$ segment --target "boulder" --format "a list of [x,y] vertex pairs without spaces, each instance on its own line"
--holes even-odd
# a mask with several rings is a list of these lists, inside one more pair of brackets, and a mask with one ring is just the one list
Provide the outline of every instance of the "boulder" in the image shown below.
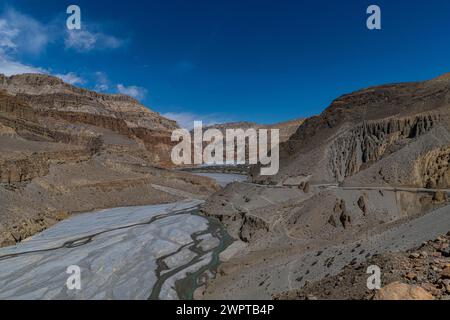
[[374,296],[374,300],[434,300],[433,296],[429,292],[422,288],[417,286],[411,285],[406,284],[398,282],[394,282],[380,289]]
[[450,267],[446,267],[446,269],[445,267],[441,273],[441,278],[448,279],[450,279]]
[[443,203],[447,202],[447,193],[443,191],[436,191],[434,195],[433,200],[436,203]]
[[362,196],[358,199],[357,204],[358,206],[365,216],[367,213],[367,207],[366,205],[364,196]]

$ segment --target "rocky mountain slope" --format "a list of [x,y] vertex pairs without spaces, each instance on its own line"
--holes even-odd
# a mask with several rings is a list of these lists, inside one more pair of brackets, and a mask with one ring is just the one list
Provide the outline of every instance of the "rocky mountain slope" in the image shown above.
[[[226,166],[222,168],[217,168],[224,172],[230,170],[229,165],[234,164],[240,153],[245,154],[245,163],[234,166],[234,169],[240,170],[239,166],[244,166],[246,174],[249,170],[248,166],[250,163],[249,158],[258,159],[259,131],[260,129],[264,129],[268,130],[275,129],[279,130],[279,142],[282,143],[287,141],[296,131],[304,121],[304,119],[296,119],[288,121],[272,124],[267,124],[265,125],[252,122],[231,122],[206,126],[202,128],[204,132],[209,129],[215,129],[220,131],[223,137],[223,140],[215,141],[215,139],[212,143],[217,145],[218,144],[223,145],[223,158],[225,161]],[[227,151],[225,141],[227,141],[227,130],[243,130],[244,134],[248,129],[254,129],[256,134],[257,143],[250,148],[251,141],[249,136],[246,137],[243,147],[241,149],[237,138],[235,141],[234,155],[233,159],[227,159]],[[193,143],[192,151],[193,155],[195,151],[194,146],[194,130],[191,130],[191,134]],[[204,162],[210,164],[214,160],[203,159]],[[205,142],[202,147],[204,148],[212,142]],[[271,135],[268,132],[268,138],[270,142]]]
[[272,124],[265,125],[252,122],[231,122],[213,125],[203,127],[203,130],[212,129],[218,129],[225,136],[227,129],[244,129],[242,130],[253,129],[257,130],[260,129],[276,129],[280,130],[280,142],[284,142],[288,140],[297,130],[301,124],[306,120],[302,118],[301,118],[288,121]]
[[[386,85],[364,89],[338,98],[320,115],[307,119],[281,147],[279,173],[274,176],[259,176],[260,168],[253,168],[251,183],[235,183],[209,198],[202,209],[205,214],[217,217],[227,225],[232,236],[246,244],[246,249],[222,266],[223,273],[205,289],[204,297],[215,298],[220,291],[230,298],[251,297],[269,298],[279,293],[301,287],[308,281],[316,281],[339,273],[342,267],[357,259],[368,259],[374,252],[384,253],[397,248],[397,243],[380,244],[380,234],[395,234],[393,230],[403,230],[414,221],[423,225],[420,219],[437,210],[447,210],[447,194],[450,190],[449,182],[450,110],[450,77],[446,75],[429,81]],[[335,258],[335,246],[349,247],[349,253],[341,255],[339,264],[323,270],[323,265],[314,260],[315,252],[324,252],[320,256],[325,266]],[[360,255],[352,249],[360,241],[366,241],[370,251]],[[447,220],[433,227],[433,221],[427,222],[428,237],[432,231],[445,226]],[[403,240],[398,243],[405,246],[415,244],[412,237],[410,242]],[[426,232],[419,229],[417,237],[427,239]],[[304,260],[311,261],[311,266],[306,266]]]
[[[292,177],[308,175],[312,182],[341,182],[363,171],[375,163],[393,164],[397,168],[396,161],[391,161],[392,155],[412,143],[422,154],[446,145],[448,136],[441,137],[442,130],[447,131],[449,127],[449,111],[448,107],[450,82],[445,76],[430,81],[387,85],[369,88],[337,98],[321,115],[307,119],[304,123],[283,147],[283,154],[280,173],[270,180],[278,183]],[[389,172],[380,174],[371,171],[370,174],[360,175],[360,182],[375,180],[380,183],[388,179],[390,184],[404,185],[405,183],[420,186],[422,181],[416,181],[412,176],[408,182],[403,173]],[[434,146],[427,149],[428,140],[433,140]]]
[[[346,266],[342,272],[335,276],[324,279],[315,283],[309,283],[300,290],[294,290],[275,295],[274,299],[321,299],[332,300],[341,299],[364,300],[372,299],[381,300],[430,300],[434,299],[445,300],[450,300],[450,232],[446,235],[442,235],[433,240],[427,241],[417,248],[406,251],[377,255],[362,264]],[[369,266],[379,266],[381,271],[380,277],[382,287],[379,291],[375,289],[367,289],[367,280],[370,275],[367,271]]]
[[0,246],[17,242],[49,226],[73,213],[113,207],[171,202],[186,198],[202,198],[218,188],[210,179],[164,169],[171,166],[170,155],[172,144],[170,140],[171,130],[176,129],[176,123],[146,108],[133,98],[127,96],[102,94],[68,85],[59,79],[46,75],[27,74],[11,77],[0,76]]

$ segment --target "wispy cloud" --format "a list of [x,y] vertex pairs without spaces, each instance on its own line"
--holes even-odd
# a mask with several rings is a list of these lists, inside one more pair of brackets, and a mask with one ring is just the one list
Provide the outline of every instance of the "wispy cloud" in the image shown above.
[[135,98],[136,99],[141,100],[145,98],[147,94],[148,93],[146,89],[141,87],[135,86],[125,86],[122,84],[118,84],[117,87],[117,91],[122,94],[128,95]]
[[180,127],[191,131],[194,127],[194,121],[202,121],[203,126],[207,126],[220,123],[231,122],[228,116],[217,114],[209,114],[203,115],[187,112],[168,112],[161,115],[163,116],[176,121]]
[[94,89],[95,91],[104,92],[108,90],[109,90],[110,85],[110,81],[109,78],[106,73],[101,71],[96,71],[94,77],[95,75],[95,85]]
[[14,40],[17,36],[18,34],[18,30],[16,29],[11,28],[8,22],[4,19],[0,19],[0,47],[4,49],[5,50],[16,50],[17,46]]
[[14,60],[11,58],[1,50],[0,51],[0,73],[1,73],[7,76],[26,73],[48,73],[48,71],[42,68],[36,67],[29,65],[23,64],[19,62]]
[[[15,57],[20,53],[38,54],[44,50],[49,41],[48,28],[31,17],[9,8],[0,16],[0,73],[10,76],[15,74],[32,73],[37,73],[50,74],[51,72],[44,68],[22,63]],[[85,83],[84,79],[72,72],[65,74],[55,74],[64,81],[71,84],[81,84]]]
[[[92,25],[92,30],[88,31],[88,25],[84,24],[85,30],[64,31],[60,28],[55,26],[55,21],[45,24],[26,14],[20,12],[11,7],[6,7],[0,14],[0,73],[10,76],[10,75],[28,73],[40,73],[53,74],[49,69],[24,63],[22,62],[25,55],[33,55],[37,56],[46,50],[47,46],[51,43],[56,42],[63,42],[66,49],[73,49],[79,52],[86,52],[95,50],[116,49],[123,45],[126,41],[105,33],[101,31],[99,27]],[[54,75],[71,84],[85,84],[85,80],[73,72],[65,74],[56,74]],[[101,84],[103,89],[105,89],[105,84]]]
[[22,63],[15,57],[19,54],[29,53],[30,54],[38,54],[44,50],[49,41],[49,37],[47,33],[47,28],[36,20],[29,16],[21,13],[11,8],[6,8],[0,16],[0,72],[8,76],[24,73],[48,73],[46,69]]
[[101,32],[93,32],[85,30],[68,30],[66,35],[65,42],[65,47],[68,49],[73,49],[79,52],[89,52],[95,50],[116,49],[124,45],[125,41],[114,36],[108,35]]
[[58,73],[50,69],[23,63],[22,59],[27,55],[39,56],[47,47],[50,43],[59,42],[67,49],[83,53],[98,50],[115,49],[124,45],[127,41],[105,33],[99,25],[83,23],[83,30],[63,30],[55,27],[55,21],[46,24],[42,23],[30,16],[20,12],[8,6],[0,15],[0,73],[8,76],[26,73],[52,74],[67,83],[74,85],[82,85],[87,83],[87,79],[95,83],[94,90],[104,92],[109,90],[128,95],[140,100],[144,99],[147,94],[147,89],[138,86],[121,84],[113,85],[106,73],[100,71],[89,74],[85,73],[83,77],[74,72]]
[[21,13],[11,8],[6,8],[0,17],[0,47],[3,49],[4,53],[22,53],[37,54],[41,53],[52,39],[52,32],[50,32],[50,27],[43,24],[36,20],[32,17]]
[[72,85],[82,85],[87,82],[86,81],[86,80],[81,77],[73,72],[70,72],[66,74],[56,74],[55,76],[63,80],[63,81]]

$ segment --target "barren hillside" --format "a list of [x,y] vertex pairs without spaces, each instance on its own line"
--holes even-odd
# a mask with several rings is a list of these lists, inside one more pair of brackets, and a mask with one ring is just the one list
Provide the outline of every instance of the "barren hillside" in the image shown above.
[[[430,240],[438,231],[446,233],[450,228],[450,224],[445,213],[448,209],[447,196],[450,190],[449,148],[450,144],[450,82],[448,74],[430,81],[385,85],[364,89],[338,98],[321,114],[306,120],[281,148],[279,173],[274,176],[259,176],[259,167],[252,170],[253,183],[235,183],[210,197],[203,207],[204,213],[218,218],[226,224],[231,235],[242,242],[245,248],[222,266],[222,275],[205,288],[204,295],[208,298],[222,297],[237,298],[269,298],[279,293],[303,287],[309,281],[317,281],[339,273],[344,266],[370,258],[375,253],[383,253],[415,247],[419,239]],[[364,250],[355,248],[365,244]]]
[[106,95],[71,86],[56,78],[44,75],[28,74],[12,77],[0,77],[0,245],[12,244],[38,232],[73,213],[113,207],[161,203],[192,197],[202,198],[218,188],[211,180],[163,169],[171,166],[170,153],[172,144],[170,140],[171,131],[177,124],[148,109],[131,97],[120,95]]

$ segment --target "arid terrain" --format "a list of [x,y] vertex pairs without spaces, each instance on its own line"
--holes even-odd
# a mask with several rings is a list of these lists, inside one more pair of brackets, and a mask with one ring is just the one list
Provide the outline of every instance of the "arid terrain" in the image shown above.
[[[448,194],[450,190],[450,75],[445,75],[429,81],[386,85],[369,88],[339,97],[319,116],[267,126],[250,123],[229,123],[212,127],[223,131],[230,128],[280,129],[281,148],[279,173],[274,176],[260,176],[258,166],[237,166],[173,168],[170,158],[172,143],[170,137],[177,124],[140,104],[137,100],[127,96],[102,94],[72,86],[53,76],[27,74],[0,78],[0,246],[20,245],[3,250],[4,270],[22,256],[24,269],[34,266],[24,250],[55,242],[46,235],[59,234],[65,245],[51,249],[63,256],[72,240],[63,229],[75,222],[74,236],[95,237],[77,225],[89,226],[91,217],[101,217],[102,213],[87,213],[77,219],[77,214],[101,209],[162,204],[190,204],[211,222],[220,221],[213,231],[173,221],[179,213],[188,221],[206,221],[168,207],[144,207],[141,216],[133,209],[111,209],[113,221],[103,220],[105,231],[126,239],[122,247],[110,246],[111,254],[118,257],[127,256],[126,242],[130,246],[140,236],[159,267],[156,277],[150,274],[157,289],[145,284],[140,292],[130,290],[130,285],[118,290],[122,283],[104,284],[103,295],[111,297],[148,298],[150,290],[157,297],[193,297],[197,299],[365,299],[414,298],[447,299],[450,286],[448,272],[448,237],[444,236],[450,229]],[[366,289],[367,266],[374,264],[382,269],[384,289],[376,292]],[[206,251],[194,258],[204,235],[201,231],[220,238],[220,246],[203,259]],[[171,234],[146,233],[142,223],[155,232],[151,210],[163,211],[161,225],[175,225]],[[150,248],[157,237],[179,245],[165,255]],[[198,264],[193,279],[203,279],[195,293],[186,287],[196,287],[186,275],[198,258],[208,264],[208,271]],[[63,291],[30,292],[24,289],[4,295],[68,297]],[[81,244],[80,252],[89,252],[105,241],[113,241],[107,236]],[[14,272],[2,279],[6,282],[22,280]],[[180,232],[190,234],[188,245],[178,238]],[[179,246],[192,246],[191,250],[178,255]],[[131,225],[114,218],[130,216]],[[82,261],[95,264],[96,259],[88,255]],[[39,233],[66,218],[66,223]],[[55,258],[50,255],[49,268],[54,266]],[[224,226],[228,235],[219,235]],[[170,270],[170,276],[164,276],[165,268]],[[94,288],[89,297],[97,296]],[[23,240],[40,233],[27,242]],[[123,271],[131,267],[122,264]]]
[[141,105],[138,101],[128,96],[101,94],[69,85],[58,79],[47,75],[26,74],[10,77],[0,76],[0,246],[12,245],[76,213],[121,206],[145,205],[174,202],[186,198],[204,198],[219,187],[210,179],[170,170],[171,131],[177,127],[175,122],[165,118]]
[[288,140],[297,130],[301,124],[306,120],[302,118],[289,121],[266,125],[249,122],[234,122],[219,124],[203,127],[203,130],[213,129],[217,129],[221,131],[224,137],[227,129],[243,129],[241,130],[254,129],[256,130],[261,129],[276,129],[280,130],[280,142],[284,142]]
[[[375,255],[361,264],[346,266],[342,272],[335,276],[329,277],[315,283],[309,283],[300,290],[294,290],[275,295],[274,299],[329,299],[333,300],[340,299],[365,300],[374,299],[424,299],[429,300],[433,299],[450,300],[450,248],[449,243],[450,233],[444,236],[440,236],[434,240],[426,241],[418,247],[407,251],[387,253]],[[369,266],[378,266],[382,267],[381,279],[383,288],[379,290],[369,290],[366,285],[368,277],[367,271]]]
[[[240,248],[235,255],[219,267],[219,276],[197,292],[199,298],[214,299],[269,299],[280,296],[290,298],[304,295],[301,290],[307,284],[316,289],[312,294],[322,290],[334,292],[327,284],[347,266],[356,266],[376,256],[409,250],[450,231],[450,219],[447,195],[450,190],[450,76],[446,74],[430,81],[384,85],[365,89],[339,97],[320,115],[307,119],[281,147],[280,170],[276,176],[259,176],[258,168],[251,169],[251,181],[231,184],[208,199],[202,207],[203,214],[217,218],[223,222],[232,236],[241,241]],[[334,294],[334,298],[357,298],[344,295]]]

